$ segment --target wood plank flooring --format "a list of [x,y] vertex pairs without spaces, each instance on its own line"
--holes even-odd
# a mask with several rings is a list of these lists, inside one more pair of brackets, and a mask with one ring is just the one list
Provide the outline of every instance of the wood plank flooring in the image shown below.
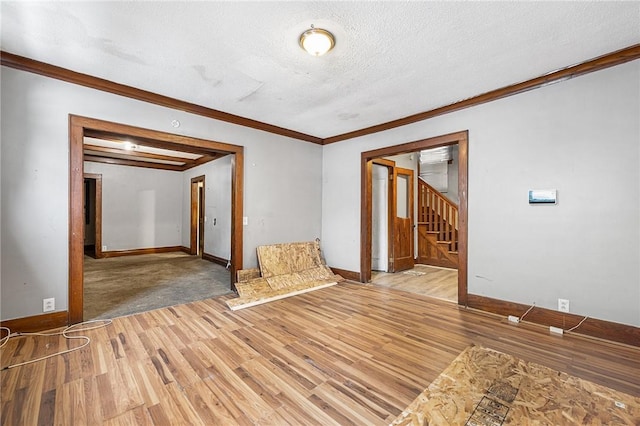
[[378,272],[372,271],[372,283],[383,286],[409,292],[437,298],[458,303],[458,271],[454,269],[435,267],[427,265],[416,264],[412,270],[395,273]]
[[[202,425],[275,425],[298,424],[387,425],[469,344],[481,344],[640,397],[640,349],[569,335],[552,337],[540,327],[522,323],[516,326],[494,316],[462,309],[451,303],[377,286],[346,282],[329,288],[232,313],[224,303],[226,296],[115,319],[108,327],[87,332],[93,341],[85,349],[37,363],[0,372],[2,425],[60,424],[149,425],[187,424]],[[2,351],[2,367],[79,344],[56,337],[12,339]]]

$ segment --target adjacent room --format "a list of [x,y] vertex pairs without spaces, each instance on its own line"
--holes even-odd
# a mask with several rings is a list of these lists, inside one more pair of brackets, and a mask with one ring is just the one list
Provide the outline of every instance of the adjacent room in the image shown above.
[[640,2],[610,2],[270,1],[258,2],[37,2],[1,1],[0,54],[0,424],[149,425],[403,425],[640,424]]
[[217,296],[231,292],[228,267],[230,259],[231,173],[230,156],[201,154],[138,146],[127,141],[87,138],[83,142],[84,170],[84,240],[83,311],[85,320],[114,317]]

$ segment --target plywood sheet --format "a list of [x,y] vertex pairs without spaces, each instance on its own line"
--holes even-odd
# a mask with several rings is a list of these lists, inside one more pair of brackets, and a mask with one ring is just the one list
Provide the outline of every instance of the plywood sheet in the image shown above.
[[466,349],[391,425],[435,425],[448,424],[471,425],[522,425],[527,424],[556,425],[573,424],[640,425],[640,399],[534,363],[529,363],[509,355],[488,349],[474,346]]
[[252,297],[240,297],[227,300],[226,302],[230,309],[234,311],[290,297],[336,285],[338,283],[334,281],[335,282],[315,283],[297,287],[298,288],[288,288],[279,290],[275,290],[267,293],[263,293]]
[[240,283],[236,283],[236,289],[240,297],[254,297],[261,294],[266,293],[271,291],[272,289],[269,284],[265,279],[261,278],[257,278],[252,280]]
[[262,275],[260,275],[260,270],[257,268],[253,268],[249,269],[237,270],[237,282],[240,283],[248,281],[252,279],[258,278]]
[[312,242],[279,244],[266,246],[260,246],[257,250],[260,269],[251,269],[238,271],[238,280],[236,287],[240,298],[227,300],[227,305],[234,310],[256,305],[311,291],[333,285],[343,280],[339,275],[335,275],[326,265],[321,255],[319,241]]
[[290,243],[261,246],[257,248],[257,253],[262,277],[267,278],[280,275],[288,274],[318,267],[323,265],[320,253],[319,242],[310,242]]

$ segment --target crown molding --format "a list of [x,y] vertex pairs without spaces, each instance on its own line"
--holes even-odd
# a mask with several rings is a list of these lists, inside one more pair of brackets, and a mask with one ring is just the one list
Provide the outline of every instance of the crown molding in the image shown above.
[[37,74],[90,88],[166,107],[218,120],[271,133],[317,144],[323,144],[322,138],[317,137],[288,129],[191,103],[155,93],[67,69],[3,51],[0,51],[0,65]]
[[230,123],[321,145],[326,145],[376,133],[411,124],[449,113],[472,107],[521,93],[635,60],[640,59],[640,44],[636,44],[614,52],[551,72],[545,75],[494,90],[444,106],[380,124],[323,139],[318,137],[217,110],[147,91],[67,69],[6,52],[0,50],[0,63],[4,66],[33,73],[103,91],[179,110]]
[[323,139],[323,145],[334,143],[392,129],[432,118],[438,116],[486,103],[542,87],[551,84],[632,61],[640,58],[640,43],[575,65],[566,67],[533,79],[501,88],[441,107],[358,130]]

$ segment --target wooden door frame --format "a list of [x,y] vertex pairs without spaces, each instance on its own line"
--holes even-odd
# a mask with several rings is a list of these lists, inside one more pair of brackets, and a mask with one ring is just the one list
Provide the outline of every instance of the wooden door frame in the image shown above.
[[95,249],[94,253],[97,260],[103,257],[102,250],[102,174],[87,173],[83,173],[83,179],[90,179],[95,180],[96,184],[95,193],[95,233],[94,237],[95,245]]
[[361,209],[360,264],[360,281],[364,283],[371,281],[371,238],[372,226],[371,222],[372,210],[372,177],[371,172],[373,160],[398,154],[411,153],[441,146],[458,145],[458,159],[459,163],[458,176],[459,206],[459,238],[458,257],[459,261],[458,278],[458,305],[466,305],[468,297],[467,270],[468,225],[467,221],[468,193],[468,130],[448,134],[387,147],[361,153]]
[[394,224],[395,211],[394,185],[388,182],[393,179],[393,172],[395,168],[395,161],[381,158],[372,159],[372,163],[387,168],[388,173],[387,186],[388,184],[387,193],[387,273],[394,268],[392,268],[393,248],[393,231],[392,227]]
[[[200,224],[199,221],[201,210],[199,207],[200,200],[198,182],[203,182],[203,190],[202,201],[203,205],[205,196],[204,193],[205,176],[201,175],[191,179],[190,192],[190,209],[191,213],[190,220],[190,246],[189,250],[191,255],[197,255],[199,247],[198,233]],[[202,241],[204,238],[204,225],[200,237]],[[203,253],[201,253],[201,258]]]
[[85,117],[69,115],[69,140],[70,148],[69,171],[69,268],[68,323],[73,324],[83,321],[83,265],[84,247],[83,234],[84,220],[83,213],[84,173],[83,142],[85,135],[94,137],[113,138],[131,137],[149,146],[202,154],[232,155],[231,168],[231,242],[230,287],[233,291],[236,271],[243,268],[243,224],[244,148],[237,145],[163,132]]

